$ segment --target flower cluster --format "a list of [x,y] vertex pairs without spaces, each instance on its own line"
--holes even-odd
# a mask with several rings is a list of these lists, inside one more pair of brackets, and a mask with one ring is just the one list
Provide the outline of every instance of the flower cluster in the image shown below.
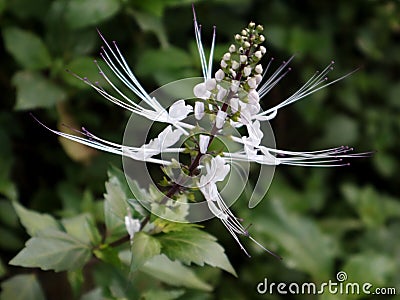
[[[111,44],[99,33],[105,45],[102,49],[101,56],[111,72],[149,108],[145,108],[124,94],[96,62],[99,72],[115,92],[110,93],[97,84],[75,75],[108,100],[134,113],[150,120],[164,123],[168,126],[155,138],[148,143],[138,147],[125,146],[102,139],[83,128],[80,132],[83,136],[79,136],[48,129],[57,134],[69,139],[98,149],[117,154],[136,160],[159,164],[166,168],[172,165],[176,166],[176,161],[162,158],[161,153],[191,153],[190,165],[179,163],[186,176],[192,177],[197,185],[185,188],[181,181],[169,183],[168,188],[165,192],[165,198],[172,199],[178,192],[190,194],[193,188],[199,190],[203,195],[212,214],[221,221],[247,255],[237,235],[247,236],[266,251],[275,254],[266,249],[252,238],[242,224],[242,220],[236,217],[229,208],[218,190],[217,183],[225,180],[231,169],[231,164],[244,161],[273,166],[283,164],[301,166],[336,166],[347,165],[341,160],[351,157],[362,157],[368,153],[350,154],[352,148],[342,146],[330,149],[307,152],[296,152],[271,148],[261,144],[264,134],[261,128],[261,123],[272,119],[277,116],[278,110],[344,78],[349,74],[328,83],[326,76],[333,68],[333,61],[321,72],[317,72],[295,93],[272,108],[262,111],[259,101],[291,70],[288,66],[293,56],[268,76],[269,70],[274,62],[271,58],[264,69],[261,62],[268,50],[262,45],[265,40],[262,26],[251,22],[238,34],[234,36],[234,42],[220,60],[218,69],[212,77],[213,56],[216,34],[215,27],[212,40],[210,55],[207,61],[202,42],[201,29],[194,13],[194,29],[203,75],[203,81],[192,88],[196,100],[193,107],[182,100],[178,100],[167,109],[155,98],[150,96],[141,85],[128,65],[115,42]],[[233,152],[222,151],[218,152],[209,150],[216,136],[227,136],[238,145],[240,150]],[[140,229],[140,222],[128,216],[125,221],[128,232],[131,237]],[[199,124],[193,125],[185,120],[193,113],[196,121],[209,122],[211,130],[198,131]],[[226,133],[227,128],[245,128],[248,135],[234,136]],[[195,147],[180,142],[182,137],[195,139]]]

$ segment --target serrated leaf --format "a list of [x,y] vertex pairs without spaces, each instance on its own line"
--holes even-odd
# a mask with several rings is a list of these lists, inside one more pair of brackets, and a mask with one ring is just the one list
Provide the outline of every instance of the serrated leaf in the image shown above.
[[52,270],[57,271],[74,270],[83,267],[86,262],[91,258],[91,251],[90,247],[65,232],[52,230],[48,230],[41,232],[39,237],[31,237],[26,243],[25,248],[20,251],[9,263],[12,265],[27,267],[38,267],[44,270]]
[[156,255],[159,255],[161,250],[161,245],[159,241],[154,237],[147,234],[143,232],[137,232],[134,236],[131,248],[132,256],[131,271],[134,271],[141,267],[144,263]]
[[13,206],[22,224],[26,230],[28,234],[32,237],[39,235],[41,231],[52,229],[57,230],[61,229],[60,225],[51,215],[45,214],[40,213],[27,209],[18,203],[13,201]]
[[10,27],[3,30],[3,34],[5,46],[7,50],[21,66],[27,69],[34,70],[42,69],[50,66],[51,62],[51,58],[49,53],[45,45],[41,39],[30,31],[26,31],[15,27]]
[[77,29],[82,28],[93,25],[99,24],[100,22],[110,18],[117,13],[120,8],[120,1],[116,0],[69,0],[66,9],[65,17],[66,21],[70,28]]
[[162,245],[162,252],[168,256],[171,260],[178,260],[188,265],[192,263],[202,266],[206,263],[211,266],[220,268],[236,276],[237,275],[226,255],[223,247],[217,243],[215,237],[205,232],[195,228],[188,228],[181,231],[176,231],[170,232],[159,237],[159,240]]
[[16,87],[17,93],[15,109],[20,110],[24,110],[38,108],[46,108],[54,106],[57,102],[65,100],[67,96],[63,89],[52,82],[39,73],[32,71],[22,71],[17,73],[12,77],[12,82]]
[[62,219],[61,223],[64,227],[67,233],[76,238],[82,241],[83,243],[88,244],[96,245],[101,242],[101,237],[99,233],[92,217],[88,214],[82,214],[74,217]]
[[125,227],[124,218],[128,213],[127,196],[124,191],[118,178],[113,173],[113,171],[108,171],[109,179],[105,184],[106,188],[104,207],[105,222],[109,238],[114,239],[119,238],[123,235],[127,233]]
[[5,281],[1,284],[2,290],[1,295],[0,293],[0,298],[6,300],[6,299],[19,300],[45,300],[44,294],[34,274],[26,274],[24,275],[18,275],[11,278]]
[[199,279],[193,271],[183,265],[178,261],[172,261],[163,254],[154,257],[145,263],[140,269],[142,271],[147,274],[156,278],[168,284],[178,286],[182,286],[190,288],[198,289],[206,291],[211,291],[212,287],[208,284]]

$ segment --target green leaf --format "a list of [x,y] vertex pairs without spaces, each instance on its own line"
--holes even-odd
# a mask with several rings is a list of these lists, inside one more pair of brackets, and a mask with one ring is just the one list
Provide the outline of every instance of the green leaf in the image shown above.
[[366,282],[370,283],[374,286],[387,286],[388,280],[397,272],[397,268],[393,261],[391,257],[386,256],[382,254],[372,253],[362,253],[351,256],[343,267],[343,271],[347,273],[348,277],[348,281],[353,282],[360,282],[364,283]]
[[14,265],[26,267],[38,267],[44,270],[52,270],[57,271],[74,270],[83,267],[86,262],[91,258],[91,251],[90,247],[65,232],[53,230],[49,230],[47,231],[42,231],[38,237],[34,237],[28,240],[25,246],[10,262],[11,265]]
[[[83,57],[79,57],[72,60],[68,64],[65,68],[76,74],[81,76],[86,77],[93,81],[99,81],[99,85],[104,85],[104,81],[105,82],[101,76],[99,76],[99,71],[94,62],[94,59],[90,57],[85,56]],[[82,88],[90,89],[91,87],[83,82],[83,81],[78,79],[69,72],[63,72],[62,75],[63,79],[69,84],[74,87],[84,89]]]
[[63,219],[61,222],[65,229],[67,233],[83,242],[83,243],[87,244],[91,243],[92,245],[96,245],[100,243],[101,239],[100,233],[98,231],[93,219],[91,215],[87,214],[82,214],[77,216],[69,218]]
[[160,299],[167,300],[171,300],[176,299],[182,296],[185,292],[184,290],[150,290],[142,294],[141,299],[148,300],[156,300]]
[[217,243],[215,237],[205,232],[195,228],[188,228],[181,231],[176,231],[170,232],[159,237],[159,240],[162,245],[162,252],[167,255],[170,259],[182,261],[184,263],[189,265],[192,263],[202,266],[206,263],[214,267],[220,268],[236,276],[238,276],[229,261],[222,246]]
[[45,45],[41,39],[37,36],[29,31],[27,31],[14,27],[10,27],[3,30],[3,34],[5,46],[7,50],[21,66],[27,69],[34,70],[42,69],[50,66],[51,62],[51,58],[49,53]]
[[38,108],[44,108],[53,107],[57,102],[65,100],[67,96],[64,90],[42,75],[36,72],[28,71],[22,71],[15,74],[12,79],[12,83],[16,86],[17,92],[17,99],[15,109],[20,110],[24,110]]
[[60,225],[53,217],[49,215],[36,212],[32,210],[28,210],[17,202],[13,202],[13,206],[22,224],[25,228],[28,234],[32,237],[39,235],[41,231],[52,229],[57,230],[61,229]]
[[141,56],[135,71],[145,76],[150,75],[163,70],[175,70],[192,66],[192,61],[190,55],[186,52],[178,48],[173,47],[169,47],[165,49],[151,50],[147,51]]
[[97,249],[93,250],[94,255],[99,259],[105,262],[120,268],[121,266],[121,261],[118,255],[118,253],[117,249],[107,245],[103,245]]
[[137,22],[143,31],[147,31],[152,32],[156,35],[160,43],[162,48],[166,48],[169,45],[166,32],[165,33],[165,28],[162,22],[161,23],[161,18],[147,13],[137,11],[129,10],[129,11],[134,17]]
[[193,271],[183,265],[178,261],[172,261],[162,254],[154,257],[145,263],[140,269],[142,271],[147,274],[156,278],[168,284],[178,286],[182,286],[190,288],[198,289],[206,291],[211,291],[212,287],[197,277]]
[[77,295],[80,295],[85,278],[82,269],[77,269],[79,270],[69,271],[67,272],[67,276],[68,282],[71,288],[72,292],[74,296],[74,299],[77,298]]
[[65,17],[66,21],[70,28],[75,29],[80,29],[89,26],[95,25],[114,16],[119,10],[121,1],[117,0],[69,0],[66,8]]
[[[253,229],[260,230],[259,232],[268,235],[269,242],[271,237],[287,252],[281,254],[284,258],[283,262],[294,268],[304,271],[310,274],[314,280],[319,281],[331,279],[330,278],[333,267],[333,259],[337,250],[336,246],[331,237],[323,233],[318,224],[313,220],[288,211],[286,209],[278,199],[272,199],[268,202],[264,202],[263,205],[269,205],[261,214],[257,214],[253,220],[254,224]],[[257,228],[258,224],[262,224],[262,228]]]
[[125,192],[126,190],[121,183],[120,178],[116,174],[116,169],[112,169],[108,171],[109,180],[105,183],[106,190],[104,206],[105,223],[106,225],[108,238],[113,239],[119,238],[123,235],[127,234],[124,221],[125,216],[128,214],[128,210],[127,196]]
[[18,275],[11,278],[5,281],[1,284],[2,290],[1,295],[0,293],[0,298],[6,300],[6,299],[19,300],[45,300],[44,294],[34,274],[26,274],[24,275]]
[[154,237],[147,234],[143,232],[137,232],[134,236],[131,248],[132,255],[131,270],[132,272],[139,268],[147,261],[156,255],[159,255],[161,250],[161,245],[159,241]]
[[84,294],[80,299],[81,300],[101,300],[106,298],[103,295],[102,289],[99,287],[96,288]]

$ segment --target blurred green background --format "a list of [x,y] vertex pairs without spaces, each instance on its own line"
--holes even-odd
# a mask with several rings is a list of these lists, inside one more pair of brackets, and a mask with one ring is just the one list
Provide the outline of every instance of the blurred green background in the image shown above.
[[[83,125],[97,135],[120,143],[129,114],[108,102],[64,70],[69,69],[94,81],[100,80],[93,60],[99,57],[100,40],[96,31],[97,27],[109,40],[116,40],[137,76],[149,92],[166,83],[182,78],[202,75],[195,44],[191,3],[195,2],[198,18],[203,27],[203,41],[207,48],[210,44],[213,24],[217,26],[216,60],[227,48],[235,35],[251,20],[264,25],[269,56],[275,57],[276,65],[296,53],[290,74],[263,99],[263,108],[270,107],[294,92],[318,69],[322,69],[333,59],[336,63],[331,79],[360,68],[355,74],[324,90],[281,111],[273,122],[278,148],[290,150],[314,150],[348,144],[358,151],[376,150],[372,158],[353,160],[350,167],[326,168],[278,167],[271,187],[264,201],[254,209],[248,209],[245,199],[233,205],[235,212],[252,224],[252,236],[284,257],[282,262],[262,252],[256,245],[244,241],[254,257],[248,259],[218,221],[207,222],[207,229],[218,237],[239,275],[238,279],[223,273],[215,277],[212,283],[215,287],[213,294],[194,293],[192,299],[300,299],[318,297],[304,296],[257,295],[256,285],[267,277],[269,282],[324,282],[335,279],[338,271],[347,271],[348,282],[370,282],[376,287],[395,287],[400,294],[400,177],[397,172],[400,167],[400,42],[400,1],[346,0],[330,1],[226,0],[204,1],[152,0],[145,1],[113,0],[0,0],[1,54],[0,79],[1,100],[0,105],[0,276],[5,280],[16,274],[34,272],[38,277],[48,299],[68,299],[70,289],[64,274],[10,267],[6,264],[23,246],[27,238],[10,204],[14,199],[29,208],[61,216],[75,215],[92,199],[102,199],[107,172],[111,164],[121,166],[120,157],[89,150],[77,144],[65,143],[36,123],[30,116],[29,111],[54,129],[64,123],[78,128]],[[346,296],[323,294],[317,299],[346,299]]]

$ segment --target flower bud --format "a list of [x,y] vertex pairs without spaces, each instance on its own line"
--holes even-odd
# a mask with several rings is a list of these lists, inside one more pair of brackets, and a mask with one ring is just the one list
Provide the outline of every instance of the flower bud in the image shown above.
[[258,74],[261,74],[263,71],[262,65],[261,64],[257,64],[259,65],[256,65],[255,70]]
[[231,54],[229,53],[225,53],[223,56],[223,60],[228,61],[231,59]]
[[256,51],[254,54],[256,58],[261,59],[262,57],[262,52],[260,51]]
[[247,56],[245,55],[240,55],[240,63],[246,63],[247,61]]
[[222,60],[220,64],[223,69],[224,67],[224,69],[228,66],[226,62],[223,60]]
[[236,70],[237,69],[238,69],[240,65],[237,61],[233,60],[232,63],[232,69]]
[[234,52],[236,51],[236,48],[234,44],[232,44],[229,48],[229,52],[233,53]]
[[243,70],[244,77],[245,75],[246,77],[250,75],[252,70],[253,69],[249,66],[246,66]]
[[254,77],[250,77],[252,78],[249,78],[247,82],[249,86],[251,89],[255,89],[257,87],[256,80]]
[[217,100],[221,102],[225,99],[224,98],[227,94],[227,90],[225,88],[221,87],[220,87],[218,92],[217,95]]
[[264,35],[260,35],[259,38],[260,42],[264,42],[265,40],[265,39]]
[[194,113],[195,117],[197,120],[201,120],[203,118],[204,114],[204,103],[199,101],[196,101],[195,104]]
[[224,70],[219,69],[215,74],[215,78],[217,82],[219,82],[224,79],[225,75],[226,74],[222,71]]
[[260,50],[263,55],[266,53],[266,48],[264,46],[260,46]]
[[247,32],[244,28],[241,32],[242,36],[247,36],[248,33]]
[[227,116],[227,113],[221,110],[219,110],[216,117],[216,122],[215,124],[217,129],[221,129],[223,127],[225,120]]
[[210,136],[201,134],[199,137],[199,149],[201,154],[205,154],[207,152],[208,146],[210,140]]
[[209,91],[213,90],[214,88],[215,90],[216,84],[216,80],[212,78],[213,79],[210,79],[206,80],[205,85],[206,89]]
[[251,46],[249,42],[245,41],[247,42],[244,42],[243,46],[246,48],[250,48],[250,46]]

